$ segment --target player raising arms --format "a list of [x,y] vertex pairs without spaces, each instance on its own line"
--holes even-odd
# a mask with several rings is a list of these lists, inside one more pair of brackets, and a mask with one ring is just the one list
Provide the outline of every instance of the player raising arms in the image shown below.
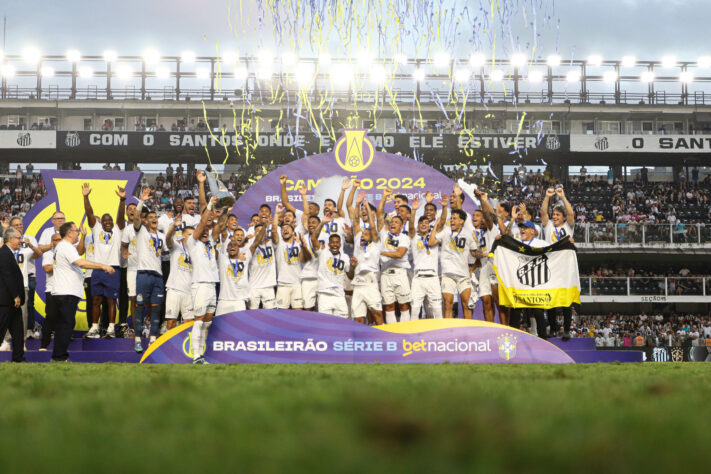
[[[192,263],[186,243],[195,230],[192,226],[185,226],[180,216],[176,215],[173,222],[169,227],[166,237],[167,245],[170,250],[170,271],[166,286],[166,307],[165,314],[168,330],[176,326],[179,314],[185,322],[194,318],[193,303],[191,294],[192,278]],[[180,230],[180,236],[175,235]]]
[[346,276],[352,280],[356,262],[354,258],[349,259],[347,255],[342,252],[341,236],[337,233],[331,234],[328,238],[328,248],[321,248],[318,238],[324,226],[330,223],[334,217],[333,214],[328,214],[311,235],[312,248],[318,260],[318,312],[330,314],[344,318],[348,318],[348,308],[345,296]]
[[[442,292],[439,279],[439,266],[440,250],[438,245],[430,246],[430,236],[432,227],[427,216],[434,217],[434,213],[427,213],[420,217],[416,227],[412,226],[410,231],[411,239],[410,250],[412,254],[413,262],[412,299],[412,308],[411,319],[418,319],[422,305],[426,301],[428,313],[432,318],[442,319]],[[446,220],[446,207],[450,198],[444,194],[442,203]],[[416,210],[417,204],[413,203],[413,209]],[[429,202],[427,206],[435,206]]]
[[[309,237],[302,236],[302,252],[307,253],[311,257],[302,265],[301,278],[301,285],[304,310],[315,311],[316,307],[318,284],[318,259],[314,248],[312,247],[311,238],[319,227],[320,219],[317,215],[311,215],[310,217],[306,211],[313,205],[306,201],[306,189],[302,187],[297,190],[301,194],[304,210],[301,214],[302,222],[302,226],[308,231]],[[323,242],[319,242],[318,249],[322,248]]]
[[93,211],[89,196],[92,190],[88,182],[82,185],[82,193],[87,222],[92,233],[94,245],[94,261],[113,267],[114,271],[110,274],[99,269],[93,270],[91,278],[91,291],[92,299],[91,303],[92,325],[87,334],[88,338],[100,338],[98,322],[102,301],[105,301],[108,309],[108,328],[106,332],[106,338],[115,338],[116,303],[119,296],[121,282],[120,268],[121,238],[122,232],[125,227],[125,208],[124,204],[126,197],[125,189],[120,187],[115,191],[120,200],[116,225],[114,225],[113,217],[108,213],[103,214],[99,223]]
[[[353,292],[351,303],[353,317],[357,322],[366,323],[367,312],[370,311],[376,324],[383,324],[381,296],[378,283],[380,252],[380,247],[378,243],[378,235],[375,229],[375,214],[371,209],[365,193],[361,191],[356,200],[356,207],[352,207],[353,196],[360,185],[360,181],[354,180],[348,200],[348,208],[349,216],[353,224],[354,242],[354,254],[351,263],[355,262],[354,276],[352,280]],[[356,209],[365,209],[365,225],[361,229],[360,218]]]
[[280,230],[278,226],[278,217],[284,210],[284,206],[279,202],[274,215],[272,227],[276,230],[272,232],[272,241],[275,246],[277,270],[277,282],[276,307],[280,309],[296,309],[300,310],[304,307],[302,295],[300,277],[302,265],[311,255],[302,252],[300,239],[296,236],[293,224],[283,222]]
[[[134,316],[135,348],[136,352],[143,352],[140,336],[142,332],[144,315],[147,307],[151,305],[150,343],[154,342],[160,328],[160,306],[164,303],[165,292],[162,274],[161,255],[166,250],[165,235],[158,231],[157,226],[158,217],[154,211],[144,209],[145,201],[151,197],[151,187],[142,189],[141,197],[134,216],[133,226],[136,234],[137,264],[136,289],[137,293],[136,306],[136,312]],[[145,218],[145,226],[142,221],[142,214]]]
[[195,321],[191,333],[191,344],[194,364],[206,364],[203,353],[203,347],[207,339],[208,330],[215,312],[217,302],[216,285],[219,281],[219,277],[215,244],[208,224],[214,217],[213,208],[217,201],[217,197],[213,196],[202,215],[201,219],[194,232],[186,241],[186,246],[189,252],[193,267],[191,291]]
[[407,272],[410,267],[408,259],[408,251],[410,244],[410,239],[408,235],[402,232],[404,223],[401,217],[397,216],[391,217],[387,230],[384,221],[384,203],[393,192],[389,189],[385,189],[377,210],[378,226],[380,230],[381,252],[381,291],[385,313],[385,319],[388,324],[397,322],[394,303],[398,303],[400,311],[400,321],[410,321],[410,282]]
[[258,245],[266,233],[267,226],[259,224],[258,233],[251,245],[247,244],[243,229],[237,229],[232,238],[226,244],[226,252],[219,252],[220,290],[216,313],[217,316],[236,311],[246,311],[250,292],[249,275],[249,263]]
[[[250,295],[250,309],[259,309],[260,302],[263,309],[271,309],[275,308],[275,293],[274,288],[277,284],[276,279],[276,267],[274,255],[275,249],[270,235],[278,232],[278,227],[272,228],[272,223],[267,221],[260,224],[255,227],[254,231],[256,235],[251,245],[257,243],[250,262],[249,274],[250,286],[251,290]],[[261,225],[267,230],[262,233],[258,231]],[[260,234],[263,236],[258,238]]]

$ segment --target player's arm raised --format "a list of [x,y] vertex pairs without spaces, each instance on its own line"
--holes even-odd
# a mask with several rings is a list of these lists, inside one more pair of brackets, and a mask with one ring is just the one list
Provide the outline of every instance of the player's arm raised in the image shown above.
[[263,224],[262,224],[250,247],[251,252],[253,256],[255,252],[266,234],[267,230],[267,226]]
[[279,241],[279,216],[284,209],[284,207],[281,203],[277,203],[274,214],[273,213],[271,238],[273,243],[276,245]]
[[117,216],[117,225],[121,231],[126,227],[125,213],[126,205],[125,207],[126,196],[126,192],[124,187],[117,186],[116,193],[120,200],[118,213]]
[[321,232],[324,225],[331,222],[333,215],[329,216],[324,216],[323,220],[319,224],[310,237],[312,246],[312,248],[317,255],[318,253],[319,243],[318,238]]
[[388,189],[383,190],[383,195],[378,205],[377,212],[377,224],[378,226],[377,231],[380,232],[384,228],[385,222],[384,213],[384,209],[385,203],[388,197],[392,195],[392,190]]
[[408,228],[408,234],[410,238],[414,237],[416,233],[416,228],[415,219],[416,211],[420,208],[420,204],[419,197],[415,197],[412,203],[411,213],[410,214]]
[[171,223],[166,236],[166,243],[168,248],[172,250],[174,244],[173,239],[176,228],[181,225],[181,217],[176,217]]
[[442,210],[440,216],[435,225],[434,232],[431,232],[431,235],[437,233],[441,232],[446,222],[447,216],[447,205],[450,197],[446,194],[444,194],[441,202],[442,206]]
[[142,190],[139,202],[135,210],[134,214],[133,223],[135,231],[138,232],[140,229],[142,224],[141,217],[142,211],[145,204],[145,201],[149,199],[151,195],[151,187],[147,187]]
[[286,174],[282,174],[280,177],[280,187],[281,201],[284,206],[286,210],[290,211],[296,215],[296,209],[289,201],[287,192],[286,187],[287,180],[288,178]]
[[198,182],[199,206],[198,208],[200,213],[202,214],[204,210],[207,206],[207,202],[205,190],[205,183],[207,176],[204,171],[196,170],[196,178]]
[[360,191],[357,198],[355,207],[353,207],[353,196],[355,193],[358,181],[355,179],[354,184],[348,199],[347,206],[349,214],[350,219],[352,223],[353,231],[354,236],[361,232],[360,223],[360,217],[357,211],[361,206],[365,198],[365,191]]
[[542,202],[541,209],[541,223],[544,228],[547,225],[549,221],[548,208],[549,210],[549,201],[555,194],[555,190],[552,188],[548,188],[546,191],[545,196]]
[[303,210],[302,217],[302,225],[304,229],[308,229],[309,209],[309,204],[306,199],[306,188],[302,186],[297,189],[302,198],[302,206]]
[[82,190],[84,207],[88,225],[91,230],[96,225],[96,218],[94,214],[92,206],[89,199],[89,196],[92,190],[88,182],[85,182],[82,186]]
[[556,194],[560,197],[564,204],[566,212],[566,220],[569,226],[573,227],[575,223],[575,217],[574,212],[572,206],[565,196],[563,188],[559,188],[555,190]]
[[201,219],[196,228],[193,234],[193,239],[198,240],[204,231],[207,225],[207,223],[212,217],[212,209],[217,202],[217,197],[213,196],[210,201],[203,213],[202,211]]
[[379,234],[375,228],[375,214],[370,207],[368,203],[367,197],[366,195],[364,202],[367,208],[368,224],[371,231],[371,239],[373,243],[379,242]]
[[343,203],[345,195],[346,190],[350,187],[350,180],[346,176],[342,183],[342,187],[337,204],[337,212],[339,217],[345,217],[345,214],[343,210]]

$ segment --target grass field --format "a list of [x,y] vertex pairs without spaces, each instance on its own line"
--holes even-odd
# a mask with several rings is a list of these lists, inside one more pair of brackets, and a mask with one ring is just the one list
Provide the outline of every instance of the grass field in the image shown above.
[[711,364],[646,364],[557,366],[387,365],[302,365],[157,366],[53,364],[0,364],[0,473],[27,472],[310,472],[562,472],[678,472],[709,465],[707,449],[711,446]]

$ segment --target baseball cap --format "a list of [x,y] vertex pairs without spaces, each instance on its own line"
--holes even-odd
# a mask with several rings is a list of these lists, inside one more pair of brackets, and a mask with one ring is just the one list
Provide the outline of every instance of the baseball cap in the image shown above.
[[519,227],[527,227],[535,230],[536,228],[535,224],[531,221],[529,220],[527,220],[519,224]]

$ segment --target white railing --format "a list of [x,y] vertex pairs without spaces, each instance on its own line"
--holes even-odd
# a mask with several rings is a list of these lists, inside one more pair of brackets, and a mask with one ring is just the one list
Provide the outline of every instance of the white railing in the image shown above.
[[711,248],[711,226],[704,224],[649,224],[613,223],[592,223],[576,224],[574,234],[575,243],[583,248],[616,246],[621,247],[666,247],[670,246],[707,247]]
[[711,302],[711,277],[612,277],[581,276],[581,299],[583,303],[598,302],[647,302],[651,303],[660,302]]

